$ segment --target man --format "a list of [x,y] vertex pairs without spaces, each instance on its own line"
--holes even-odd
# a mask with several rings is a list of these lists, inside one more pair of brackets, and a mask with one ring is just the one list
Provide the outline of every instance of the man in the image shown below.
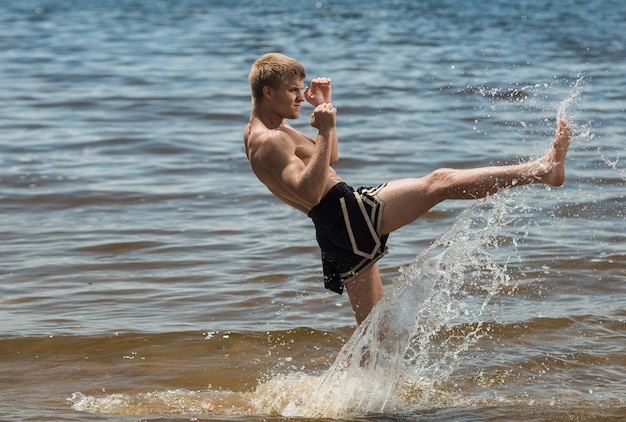
[[[316,237],[322,251],[325,287],[340,294],[346,288],[358,325],[362,322],[384,293],[377,262],[387,251],[386,244],[389,233],[415,220],[437,204],[447,199],[471,199],[482,198],[508,187],[539,183],[560,186],[565,182],[564,162],[570,139],[569,130],[565,119],[558,122],[556,135],[551,149],[544,157],[533,162],[517,165],[488,167],[464,170],[438,169],[424,177],[392,181],[374,188],[360,188],[355,191],[341,180],[331,166],[339,160],[336,127],[336,110],[331,103],[331,80],[323,78],[313,79],[310,86],[304,89],[305,71],[302,65],[293,59],[278,53],[269,53],[259,58],[252,67],[249,78],[251,86],[253,104],[249,123],[245,129],[244,138],[247,157],[256,176],[279,199],[311,217],[316,229]],[[309,122],[318,132],[314,139],[294,129],[284,120],[299,118],[301,105],[305,100],[315,107]]]

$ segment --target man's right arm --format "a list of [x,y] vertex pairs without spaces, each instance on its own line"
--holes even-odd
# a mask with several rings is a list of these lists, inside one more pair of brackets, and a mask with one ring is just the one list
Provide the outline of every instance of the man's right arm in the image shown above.
[[[333,138],[335,130],[335,117],[336,111],[331,104],[319,105],[311,116],[311,123],[318,131],[312,155],[306,164],[302,159],[295,154],[293,142],[285,132],[275,130],[264,135],[265,139],[259,141],[250,158],[253,167],[262,181],[267,184],[270,189],[276,191],[270,185],[274,182],[309,208],[317,205],[325,193],[333,145]],[[265,180],[259,171],[270,173],[273,181]]]
[[[324,160],[318,156],[325,155],[323,144],[328,142],[322,141],[319,135],[315,149],[320,151],[312,156],[307,165],[292,151],[286,151],[284,146],[291,142],[279,139],[288,135],[281,133],[265,140],[251,161],[255,163],[256,171],[261,180],[276,194],[280,196],[282,192],[287,197],[282,200],[296,201],[308,208],[317,205],[323,196],[328,172],[328,163],[324,164]],[[270,180],[260,174],[258,170],[264,173],[270,173]]]

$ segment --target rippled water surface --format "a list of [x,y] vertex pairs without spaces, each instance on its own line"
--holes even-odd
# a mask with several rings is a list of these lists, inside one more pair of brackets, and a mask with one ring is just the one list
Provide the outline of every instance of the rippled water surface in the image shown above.
[[[0,1],[0,420],[267,420],[333,418],[348,420],[579,420],[626,418],[626,324],[625,170],[626,47],[624,43],[626,4],[619,1],[505,2],[408,1],[222,1],[109,0],[97,1]],[[311,76],[331,76],[338,121],[341,160],[335,168],[346,181],[357,186],[423,175],[441,166],[462,168],[514,162],[540,156],[549,146],[557,116],[569,119],[574,137],[567,161],[567,182],[563,188],[522,187],[479,202],[447,202],[390,237],[390,254],[380,262],[387,295],[368,323],[356,330],[348,299],[323,290],[319,253],[310,219],[274,199],[252,174],[243,151],[242,134],[251,107],[247,75],[254,59],[273,50],[298,58]],[[312,134],[305,117],[291,124]]]

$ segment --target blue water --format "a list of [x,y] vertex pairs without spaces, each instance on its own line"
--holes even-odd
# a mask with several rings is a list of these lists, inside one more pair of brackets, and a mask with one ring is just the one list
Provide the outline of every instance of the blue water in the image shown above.
[[[407,1],[167,1],[163,0],[43,1],[0,1],[0,378],[0,418],[9,419],[117,420],[121,418],[254,420],[292,415],[372,419],[401,417],[447,420],[571,418],[586,415],[624,417],[624,339],[626,262],[624,173],[626,88],[625,3],[620,1],[505,2]],[[446,231],[505,208],[510,218],[487,218],[486,229],[495,231],[498,246],[468,267],[468,278],[444,289],[435,276],[393,307],[410,310],[411,299],[428,305],[412,319],[433,324],[413,342],[431,345],[416,359],[443,379],[438,385],[428,381],[428,370],[411,372],[404,385],[392,370],[384,384],[392,392],[382,398],[364,389],[331,406],[344,411],[334,415],[300,403],[344,362],[339,353],[356,328],[347,299],[323,290],[318,250],[309,218],[275,200],[251,173],[243,151],[242,132],[251,109],[247,73],[257,56],[276,50],[301,60],[310,76],[332,77],[340,144],[339,175],[354,186],[423,175],[441,166],[463,168],[513,162],[539,156],[549,147],[557,116],[569,119],[574,137],[567,161],[567,182],[563,188],[525,187],[497,197],[463,214],[472,202],[444,202],[414,224],[393,234],[381,269],[388,294],[397,286],[420,285],[418,254],[441,242]],[[472,251],[457,237],[448,251]],[[305,117],[291,124],[312,134]],[[366,385],[378,368],[360,378]]]

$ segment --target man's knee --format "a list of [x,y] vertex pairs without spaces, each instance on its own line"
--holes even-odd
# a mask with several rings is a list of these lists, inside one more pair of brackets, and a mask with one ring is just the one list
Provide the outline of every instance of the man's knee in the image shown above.
[[451,190],[455,188],[454,179],[455,170],[448,168],[440,168],[433,171],[425,177],[426,179],[430,196],[436,199],[436,202],[440,202],[446,199],[450,193]]

